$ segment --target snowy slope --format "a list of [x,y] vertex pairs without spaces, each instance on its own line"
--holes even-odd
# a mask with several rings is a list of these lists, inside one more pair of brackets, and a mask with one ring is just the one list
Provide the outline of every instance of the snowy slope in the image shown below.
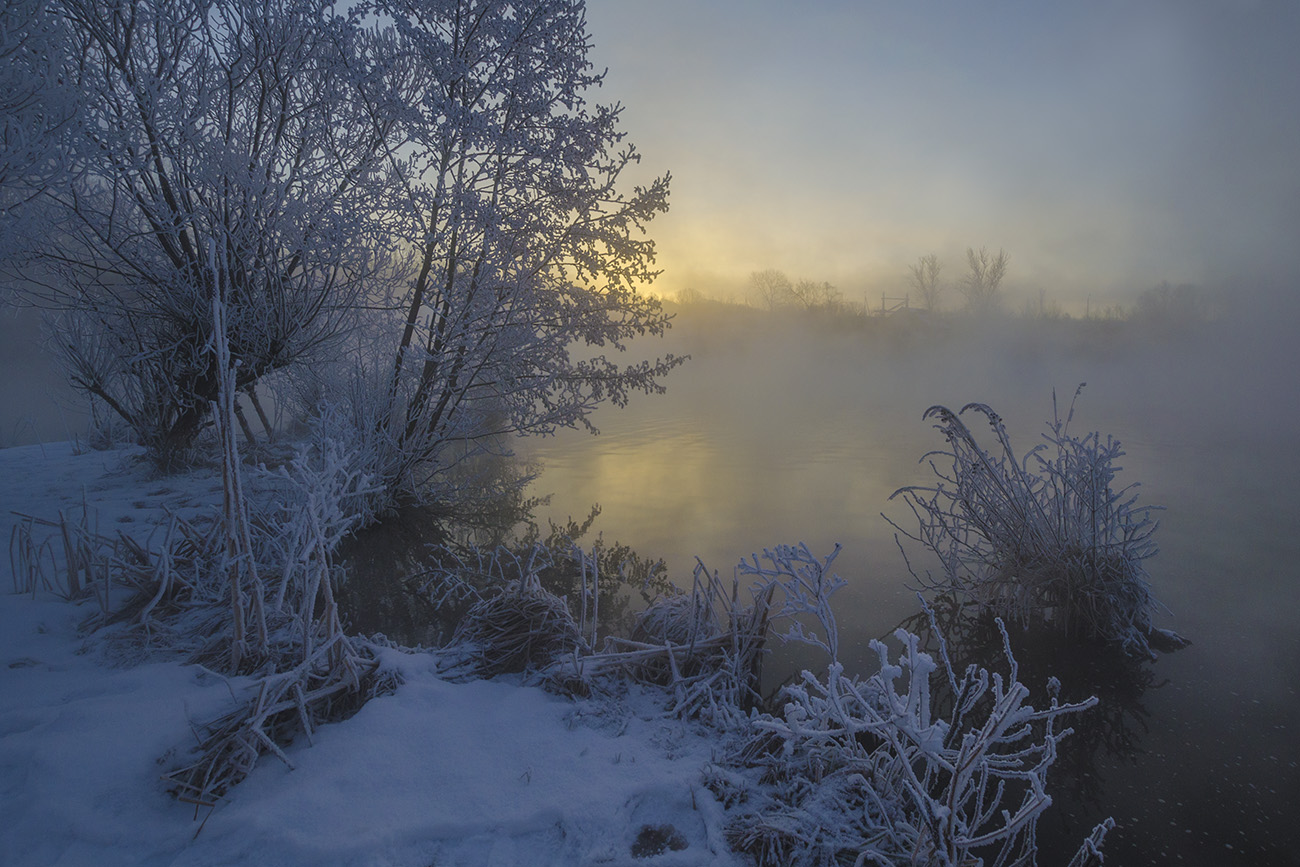
[[[173,801],[158,777],[179,764],[195,741],[191,726],[228,710],[248,684],[171,661],[116,668],[103,640],[78,636],[77,623],[93,610],[47,597],[13,596],[8,557],[0,574],[0,822],[0,863],[17,865],[148,864],[387,865],[738,864],[720,840],[720,812],[698,778],[714,747],[703,733],[658,715],[657,695],[634,691],[614,703],[577,702],[506,682],[447,683],[434,674],[430,658],[387,650],[384,664],[400,669],[406,681],[395,694],[375,699],[349,720],[319,729],[314,744],[295,743],[288,751],[294,770],[270,756],[212,812]],[[51,518],[80,506],[84,496],[103,533],[120,529],[145,536],[165,506],[192,516],[215,507],[220,479],[212,472],[157,479],[126,451],[78,454],[63,444],[0,450],[0,528],[7,538],[17,518],[10,511]],[[633,859],[633,848],[644,827],[673,826],[678,848]]]

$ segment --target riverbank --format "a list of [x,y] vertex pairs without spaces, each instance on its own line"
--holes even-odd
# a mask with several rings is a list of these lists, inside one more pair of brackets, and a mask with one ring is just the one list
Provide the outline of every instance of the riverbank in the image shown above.
[[[103,632],[85,636],[77,625],[97,609],[95,601],[68,603],[47,592],[13,595],[12,562],[3,559],[0,599],[0,847],[9,863],[29,865],[256,864],[279,865],[551,865],[628,863],[655,865],[740,864],[721,838],[722,813],[699,780],[717,745],[701,729],[664,715],[662,694],[634,686],[604,700],[562,698],[508,679],[452,684],[438,677],[430,656],[383,649],[380,662],[403,679],[396,692],[370,700],[354,717],[318,728],[312,745],[301,738],[285,750],[293,769],[269,755],[213,809],[179,803],[168,794],[161,775],[182,764],[196,741],[195,727],[247,701],[251,679],[224,677],[155,653],[147,659]],[[159,479],[130,450],[78,453],[67,443],[0,450],[0,523],[7,539],[22,514],[53,519],[87,506],[100,533],[124,532],[143,540],[170,509],[192,519],[220,507],[220,476],[205,470]]]

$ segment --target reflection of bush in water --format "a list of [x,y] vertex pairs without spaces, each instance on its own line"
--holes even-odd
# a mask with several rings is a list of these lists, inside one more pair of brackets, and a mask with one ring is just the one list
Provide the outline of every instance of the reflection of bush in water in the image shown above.
[[336,589],[336,596],[349,631],[366,635],[381,633],[398,642],[413,646],[437,646],[446,642],[455,626],[421,591],[425,573],[436,564],[430,547],[445,543],[448,537],[438,512],[434,509],[413,507],[401,510],[377,524],[357,532],[340,546],[339,561],[344,569],[344,578]]
[[524,550],[538,544],[550,554],[550,565],[540,570],[538,576],[541,586],[551,593],[568,599],[571,607],[581,604],[585,567],[588,577],[594,565],[599,598],[594,606],[599,612],[599,637],[607,635],[629,636],[634,626],[635,613],[639,605],[647,605],[660,596],[674,590],[664,561],[644,558],[625,544],[605,542],[600,535],[589,548],[583,548],[581,542],[589,533],[600,513],[598,504],[581,524],[571,518],[563,526],[548,521],[549,529],[544,539],[538,525],[532,521],[515,548]]

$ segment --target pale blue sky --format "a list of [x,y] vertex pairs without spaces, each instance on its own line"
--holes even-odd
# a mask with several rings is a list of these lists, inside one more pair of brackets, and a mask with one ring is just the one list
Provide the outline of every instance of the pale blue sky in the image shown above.
[[1080,0],[1071,4],[1038,0],[909,0],[804,3],[773,0],[587,0],[594,62],[611,70],[600,100],[625,103],[625,129],[645,154],[643,172],[673,172],[672,211],[653,227],[666,273],[657,288],[739,292],[749,272],[768,267],[835,283],[852,296],[901,284],[908,262],[937,251],[956,280],[965,246],[1004,247],[1013,258],[1007,288],[1061,299],[1115,299],[1163,280],[1214,284],[1300,273],[1300,5],[1290,0]]

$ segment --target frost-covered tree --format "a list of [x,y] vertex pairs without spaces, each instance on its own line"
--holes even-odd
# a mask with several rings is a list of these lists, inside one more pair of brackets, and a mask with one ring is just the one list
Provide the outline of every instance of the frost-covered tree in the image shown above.
[[543,434],[584,423],[599,402],[623,404],[634,391],[653,392],[679,359],[670,357],[623,365],[604,354],[640,334],[662,334],[669,322],[658,300],[638,290],[653,277],[654,243],[643,236],[646,223],[667,208],[668,176],[623,193],[621,177],[640,158],[618,127],[621,107],[591,104],[588,97],[603,79],[589,63],[584,3],[567,0],[512,3],[495,0],[377,0],[362,10],[375,21],[358,85],[377,130],[383,132],[392,184],[379,217],[407,259],[399,309],[375,312],[360,350],[363,370],[346,393],[327,380],[314,384],[314,397],[347,396],[358,428],[372,439],[373,470],[394,500],[426,497],[429,483],[453,461],[513,434]]
[[57,335],[73,384],[109,405],[161,459],[182,453],[206,423],[221,380],[212,351],[212,300],[224,284],[231,363],[240,389],[307,356],[337,336],[373,268],[373,173],[383,132],[361,113],[348,74],[356,30],[321,4],[298,0],[51,0],[50,11],[67,26],[76,63],[69,79],[83,101],[75,127],[76,183],[48,191],[48,203],[61,214],[57,229],[26,276],[40,283],[33,298],[59,312]]
[[75,183],[43,192],[60,223],[24,272],[31,299],[58,311],[57,337],[74,384],[119,413],[163,461],[184,452],[209,419],[221,378],[212,354],[212,298],[222,296],[235,388],[245,389],[277,370],[309,367],[297,381],[310,409],[333,402],[330,420],[350,416],[348,437],[392,498],[417,495],[451,461],[509,433],[543,433],[582,423],[603,400],[623,404],[634,391],[655,391],[678,358],[618,364],[603,353],[640,334],[661,334],[669,322],[658,301],[638,290],[656,275],[645,225],[667,207],[668,176],[626,192],[620,178],[640,158],[617,127],[621,108],[587,102],[603,76],[591,71],[583,2],[559,0],[523,4],[484,0],[376,0],[339,17],[331,5],[294,0],[47,0],[71,39],[69,81],[86,106],[74,123]]

